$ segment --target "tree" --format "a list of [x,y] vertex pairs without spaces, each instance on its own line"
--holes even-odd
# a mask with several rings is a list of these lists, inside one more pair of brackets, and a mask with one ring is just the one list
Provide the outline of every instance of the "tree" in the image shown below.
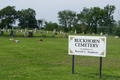
[[38,21],[37,19],[38,26],[39,28],[42,27],[43,23],[43,20],[39,19]]
[[[114,5],[109,5],[111,6],[107,5],[108,6],[104,7],[104,9],[102,9],[98,7],[93,7],[92,9],[92,6],[89,10],[89,8],[83,8],[83,9],[78,15],[77,13],[77,17],[81,24],[82,23],[83,23],[88,26],[88,30],[90,33],[95,32],[93,33],[98,33],[97,29],[98,30],[97,28],[99,28],[99,31],[105,30],[105,29],[107,26],[112,26],[114,22],[113,15],[112,14],[114,13],[115,7]],[[110,28],[108,28],[106,29],[107,31],[111,31],[110,30]],[[108,29],[109,29],[109,30],[107,30]]]
[[83,29],[83,24],[86,25],[88,25],[88,29],[90,33],[95,32],[93,33],[97,33],[97,28],[100,18],[100,14],[99,13],[101,9],[98,7],[94,7],[92,8],[88,9],[90,8],[85,8],[80,12],[81,13],[77,15],[77,16],[81,23],[83,30],[85,27]]
[[56,23],[49,22],[45,22],[46,26],[45,24],[45,29],[51,31],[55,29],[58,30],[58,24]]
[[34,10],[30,8],[27,9],[23,9],[20,11],[18,11],[18,16],[19,24],[18,25],[22,27],[20,28],[38,28],[37,23],[36,17],[35,19],[36,14]]
[[14,25],[17,18],[17,11],[15,10],[15,6],[6,6],[6,7],[0,10],[0,27],[2,28],[7,26],[9,28],[13,27],[12,26],[13,23]]
[[116,21],[118,22],[115,22],[112,28],[112,35],[119,36],[120,36],[120,20]]
[[[115,22],[115,20],[113,18],[113,14],[115,10],[115,6],[113,5],[107,5],[106,8],[105,6],[103,10],[102,8],[101,15],[101,21],[99,23],[100,28],[102,28],[102,30],[106,32],[107,33],[111,34],[112,33],[111,29],[112,30],[113,25]],[[105,30],[106,30],[107,31],[105,31]]]
[[64,11],[60,11],[58,12],[58,16],[59,20],[58,18],[60,24],[66,28],[68,28],[68,25],[70,27],[74,25],[76,22],[77,24],[76,20],[77,22],[76,17],[76,12],[68,10],[62,10]]

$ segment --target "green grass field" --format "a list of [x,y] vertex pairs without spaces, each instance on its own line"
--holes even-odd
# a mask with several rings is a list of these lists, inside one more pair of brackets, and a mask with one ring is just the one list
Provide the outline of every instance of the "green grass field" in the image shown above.
[[[100,58],[99,57],[81,56],[75,56],[74,69],[74,74],[72,74],[72,56],[70,55],[68,55],[68,38],[61,38],[62,34],[55,35],[55,38],[52,37],[50,36],[54,34],[51,32],[48,34],[47,35],[47,32],[43,32],[43,34],[48,36],[44,37],[46,38],[42,37],[42,33],[38,32],[33,34],[34,37],[22,37],[22,33],[19,32],[18,34],[17,32],[13,38],[7,33],[4,33],[4,35],[0,35],[0,80],[115,80],[120,80],[120,63],[119,65],[120,59],[120,39],[115,39],[114,36],[107,36],[106,56],[107,57],[102,58],[102,75],[101,79],[99,77],[99,62]],[[11,39],[20,40],[20,42],[14,42],[9,40],[11,37]],[[37,41],[37,39],[41,39],[44,41]],[[79,35],[83,35],[81,34],[76,34]],[[71,35],[69,34],[68,34],[66,35]]]

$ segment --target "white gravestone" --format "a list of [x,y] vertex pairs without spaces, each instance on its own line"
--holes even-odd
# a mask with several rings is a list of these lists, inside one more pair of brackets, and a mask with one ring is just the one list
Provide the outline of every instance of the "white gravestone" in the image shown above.
[[2,31],[4,32],[4,27]]
[[27,31],[23,32],[24,37],[28,36],[26,34],[26,32]]
[[76,33],[76,29],[74,33],[75,35]]
[[56,29],[54,29],[53,32],[54,34],[56,31]]
[[102,31],[100,34],[101,35],[103,35]]
[[28,32],[26,28],[25,30],[26,34]]
[[34,33],[37,33],[37,28],[35,28]]
[[9,33],[9,28],[8,31]]
[[46,32],[49,33],[49,31]]
[[62,33],[61,29],[60,31],[60,35]]
[[6,27],[6,32],[8,32],[7,25]]
[[71,34],[73,34],[73,31],[71,31]]

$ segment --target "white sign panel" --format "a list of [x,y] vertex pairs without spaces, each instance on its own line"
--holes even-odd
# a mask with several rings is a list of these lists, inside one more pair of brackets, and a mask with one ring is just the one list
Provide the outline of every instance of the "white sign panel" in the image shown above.
[[68,43],[69,41],[68,54],[71,55],[78,55],[91,56],[106,57],[106,37],[100,36],[77,36],[69,35],[69,39]]

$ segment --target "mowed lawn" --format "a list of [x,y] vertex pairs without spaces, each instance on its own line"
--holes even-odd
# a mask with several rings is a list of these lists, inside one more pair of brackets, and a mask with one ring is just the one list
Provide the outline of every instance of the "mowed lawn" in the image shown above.
[[[72,56],[70,55],[68,55],[68,38],[61,38],[62,34],[55,35],[55,37],[50,37],[54,34],[52,32],[48,33],[44,31],[43,33],[40,33],[40,31],[37,33],[33,33],[33,36],[35,37],[22,37],[22,33],[21,32],[17,33],[16,32],[14,37],[12,37],[7,33],[5,31],[4,35],[0,35],[0,80],[100,80],[99,75],[99,62],[100,58],[99,57],[83,56],[75,56],[74,73],[73,75],[72,72]],[[106,56],[102,58],[102,75],[101,80],[120,80],[120,39],[115,39],[114,36],[107,36]],[[10,37],[12,39],[18,40],[21,42],[16,42],[10,41]],[[41,39],[44,41],[37,41],[37,39]],[[46,35],[46,37],[42,37],[42,35]],[[78,35],[83,36],[82,34],[76,34]],[[90,36],[88,35],[83,35],[86,36]],[[69,34],[67,33],[67,35],[71,35]]]

